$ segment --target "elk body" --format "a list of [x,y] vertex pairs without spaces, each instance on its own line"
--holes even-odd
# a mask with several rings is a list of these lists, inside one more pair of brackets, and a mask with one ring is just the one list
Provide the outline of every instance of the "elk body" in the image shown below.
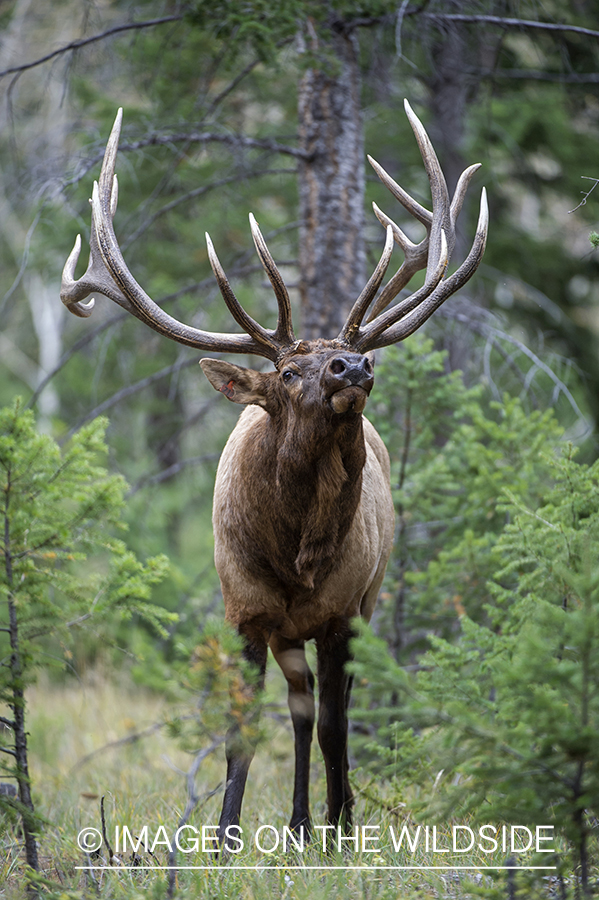
[[[488,221],[484,188],[476,236],[467,258],[450,277],[444,277],[455,240],[455,222],[477,164],[465,170],[450,201],[441,168],[424,129],[406,102],[406,111],[420,148],[431,186],[432,213],[412,198],[372,159],[374,169],[396,198],[427,230],[422,242],[414,245],[394,222],[375,206],[375,213],[386,229],[385,248],[376,270],[352,308],[340,334],[333,339],[295,340],[288,292],[252,215],[250,221],[256,249],[278,299],[278,325],[273,331],[258,324],[239,306],[207,235],[209,258],[223,298],[245,335],[202,332],[169,316],[147,296],[126,268],[112,225],[117,199],[115,164],[121,120],[120,110],[109,140],[99,182],[93,186],[90,265],[81,280],[73,279],[81,245],[79,237],[64,269],[61,298],[73,314],[90,316],[94,301],[83,302],[93,292],[104,294],[158,332],[178,342],[205,350],[259,355],[273,362],[275,371],[259,372],[216,359],[202,359],[201,365],[212,386],[230,400],[246,406],[222,454],[216,479],[213,516],[216,567],[221,581],[226,617],[243,637],[246,657],[255,663],[263,680],[269,645],[285,676],[295,737],[295,777],[291,828],[309,827],[309,760],[315,714],[314,678],[305,658],[305,641],[315,639],[319,695],[318,738],[326,766],[328,821],[351,823],[352,796],[348,780],[347,715],[351,681],[345,667],[350,655],[351,621],[357,616],[370,619],[385,571],[393,538],[393,511],[389,483],[389,459],[382,441],[362,413],[374,381],[372,350],[405,339],[474,274],[484,252]],[[251,754],[232,730],[227,739],[227,780],[220,824],[221,840],[239,819]],[[402,266],[380,291],[395,242],[405,252]],[[419,269],[427,270],[423,287],[387,308]]]

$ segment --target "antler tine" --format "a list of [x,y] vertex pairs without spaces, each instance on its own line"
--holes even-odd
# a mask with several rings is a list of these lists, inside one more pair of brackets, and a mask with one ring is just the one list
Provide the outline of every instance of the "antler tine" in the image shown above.
[[461,211],[467,190],[474,174],[481,168],[481,164],[477,163],[470,166],[462,172],[458,180],[451,203],[450,211],[452,220],[454,226]]
[[[203,350],[260,355],[276,362],[281,350],[281,342],[275,333],[262,328],[242,310],[233,294],[223,273],[218,282],[227,304],[238,322],[247,330],[246,335],[206,332],[183,323],[166,313],[149,297],[132,276],[124,260],[115,235],[112,221],[117,207],[118,182],[114,173],[123,111],[119,110],[108,142],[98,184],[94,183],[92,199],[92,222],[90,236],[90,260],[85,275],[76,281],[74,276],[81,246],[79,237],[64,267],[61,294],[61,298],[70,311],[79,316],[90,316],[95,301],[83,302],[91,293],[98,293],[108,297],[159,333],[177,342]],[[217,259],[217,269],[222,270]],[[225,296],[228,288],[230,297]],[[223,279],[226,287],[223,293]]]
[[[433,210],[430,231],[428,238],[429,245],[428,266],[431,271],[435,271],[441,254],[441,229],[445,232],[450,257],[455,243],[455,232],[450,215],[450,203],[447,185],[436,154],[424,127],[406,99],[403,104],[418,144],[431,188]],[[427,269],[427,281],[429,276]]]
[[358,331],[366,312],[378,290],[390,262],[394,241],[393,227],[390,223],[386,230],[386,242],[380,260],[372,276],[356,301],[349,314],[342,330],[339,335],[338,339],[352,346],[353,335]]
[[[460,267],[447,279],[439,278],[433,291],[425,291],[426,286],[382,315],[365,330],[356,346],[360,352],[383,347],[401,341],[416,331],[435,311],[446,299],[457,291],[469,280],[476,270],[484,254],[488,231],[488,207],[486,189],[482,188],[480,209],[476,232],[470,252]],[[392,316],[395,320],[393,325],[390,320],[383,321]]]
[[[373,202],[373,208],[376,216],[385,228],[390,224],[393,228],[396,243],[402,248],[405,258],[400,268],[385,286],[379,295],[366,322],[372,322],[406,286],[417,271],[426,268],[428,259],[428,235],[432,221],[432,214],[424,210],[430,218],[426,237],[418,244],[414,244],[397,225]],[[470,166],[460,175],[450,207],[451,233],[455,237],[455,224],[461,210],[468,187],[474,174],[482,165],[478,163]],[[377,163],[376,170],[382,172],[386,176],[383,180],[387,187],[391,190],[389,183],[402,190]],[[393,193],[397,197],[395,189]]]
[[392,220],[373,202],[373,209],[378,219],[385,228],[392,226],[395,241],[402,249],[404,253],[404,260],[399,270],[394,274],[378,297],[367,320],[369,322],[373,321],[400,292],[409,282],[416,272],[426,267],[428,259],[428,230],[426,239],[415,245]]
[[[115,175],[116,159],[122,124],[123,114],[122,108],[119,108],[106,147],[98,183],[100,191],[103,195],[110,196],[113,188]],[[113,205],[111,201],[110,208],[111,215],[113,218],[116,211],[116,198]]]
[[374,212],[385,227],[392,227],[395,240],[403,250],[405,259],[400,268],[390,280],[377,299],[367,322],[372,322],[407,284],[416,272],[423,268],[427,269],[425,284],[432,290],[441,257],[442,231],[451,253],[455,240],[455,232],[450,210],[449,197],[445,180],[435,152],[424,128],[406,100],[405,109],[416,138],[430,183],[433,205],[432,213],[410,196],[372,157],[368,156],[369,161],[380,179],[406,210],[426,227],[426,237],[418,244],[414,244],[397,225],[373,203]]
[[250,316],[242,307],[231,288],[227,277],[217,256],[210,235],[205,233],[209,260],[221,294],[228,308],[236,322],[256,341],[271,351],[269,358],[276,360],[282,348],[279,340],[274,337],[273,333],[265,329]]
[[432,222],[432,213],[425,208],[407,193],[386,171],[373,157],[367,154],[367,159],[381,181],[408,212],[429,229]]
[[357,350],[364,353],[366,349],[387,345],[378,343],[379,336],[383,335],[399,320],[403,318],[415,309],[431,296],[442,280],[448,264],[447,242],[443,231],[441,237],[441,253],[436,269],[425,284],[413,294],[380,315],[363,329],[359,335],[354,345]]
[[[419,269],[426,268],[425,286],[426,296],[431,293],[444,272],[441,262],[448,243],[451,251],[455,239],[450,213],[449,197],[445,180],[433,147],[420,121],[405,100],[405,109],[416,138],[430,183],[433,209],[431,213],[400,187],[374,159],[368,158],[379,178],[404,207],[426,227],[426,237],[418,244],[414,244],[395,223],[373,204],[375,214],[386,228],[391,228],[395,240],[404,252],[404,263],[388,283],[377,300],[368,322],[376,321],[376,328],[380,327],[377,316],[402,289]],[[342,334],[347,335],[346,340],[361,340],[354,321],[348,320]],[[392,313],[389,323],[397,321]],[[419,291],[418,295],[421,300],[423,296]]]
[[288,292],[281,275],[267,246],[254,215],[250,212],[249,216],[250,226],[255,247],[263,267],[270,281],[278,303],[278,321],[275,336],[284,346],[289,346],[295,342],[295,336],[293,331],[291,306]]
[[[363,352],[395,342],[410,334],[452,293],[459,289],[472,275],[479,263],[485,246],[488,217],[485,192],[482,197],[478,228],[470,254],[454,275],[442,281],[456,240],[455,223],[462,207],[467,189],[480,164],[469,166],[460,176],[451,204],[446,182],[437,157],[426,131],[406,100],[404,106],[419,147],[431,188],[433,211],[429,212],[401,188],[377,162],[368,157],[379,178],[410,213],[425,226],[427,234],[417,245],[383,212],[373,203],[376,216],[386,229],[391,228],[395,241],[404,251],[404,262],[380,293],[364,328],[354,328],[348,338],[354,348]],[[387,311],[383,311],[408,283],[414,274],[420,269],[426,269],[425,281],[422,288]]]
[[63,269],[61,287],[61,300],[74,315],[84,318],[91,316],[96,300],[92,297],[86,304],[77,298],[80,292],[82,297],[88,296],[89,291],[85,290],[78,291],[79,284],[74,278],[77,263],[80,255],[81,247],[81,236],[79,233],[76,238],[74,246],[66,261]]
[[[107,273],[99,246],[93,213],[90,235],[90,257],[85,275],[76,281],[74,276],[81,249],[81,235],[77,236],[74,247],[65,264],[63,271],[61,289],[61,300],[71,312],[79,317],[90,317],[96,302],[93,297],[86,303],[82,301],[91,293],[100,293],[108,297],[130,312],[134,312],[132,306]],[[108,191],[110,198],[109,206],[111,218],[115,215],[118,198],[118,185],[114,169],[122,120],[122,109],[119,108],[106,149],[100,179],[103,190]],[[94,189],[98,188],[95,181]]]

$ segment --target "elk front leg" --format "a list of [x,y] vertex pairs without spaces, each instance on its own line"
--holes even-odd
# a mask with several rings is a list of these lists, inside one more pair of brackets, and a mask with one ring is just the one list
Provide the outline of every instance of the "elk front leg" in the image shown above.
[[330,621],[323,635],[317,638],[317,650],[319,697],[318,738],[325,762],[327,785],[328,821],[332,824],[342,823],[347,831],[351,826],[353,799],[348,777],[348,721],[347,712],[351,689],[351,678],[344,667],[351,658],[349,643],[353,634],[347,619]]
[[[219,839],[222,844],[225,840],[227,827],[239,824],[242,802],[249,768],[254,755],[255,745],[241,734],[239,727],[236,723],[228,730],[226,742],[227,776],[225,792],[219,825]],[[239,628],[239,632],[244,640],[243,656],[246,660],[254,664],[258,672],[257,684],[252,685],[252,691],[263,689],[267,655],[267,639],[262,633]]]
[[270,646],[274,656],[285,676],[288,686],[288,701],[295,737],[295,768],[293,806],[290,828],[299,832],[302,825],[308,834],[311,829],[311,823],[309,805],[309,779],[310,753],[315,716],[314,701],[314,676],[306,661],[303,641],[290,641],[278,635],[273,635],[270,640]]

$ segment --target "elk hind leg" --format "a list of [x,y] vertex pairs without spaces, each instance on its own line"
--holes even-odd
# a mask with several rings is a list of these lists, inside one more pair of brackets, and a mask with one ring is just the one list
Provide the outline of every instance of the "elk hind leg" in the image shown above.
[[353,634],[348,619],[330,621],[323,634],[317,638],[317,649],[319,697],[318,737],[326,767],[328,819],[330,824],[342,824],[347,832],[351,826],[352,818],[353,797],[349,783],[348,740],[348,718],[347,713],[351,689],[351,678],[344,667],[351,658],[349,646]]
[[315,716],[314,697],[314,676],[307,663],[303,641],[291,641],[274,634],[270,640],[270,646],[274,656],[285,676],[288,686],[288,702],[295,736],[295,766],[293,806],[290,828],[298,833],[303,825],[305,834],[310,833],[311,825],[309,806],[309,781],[310,753]]

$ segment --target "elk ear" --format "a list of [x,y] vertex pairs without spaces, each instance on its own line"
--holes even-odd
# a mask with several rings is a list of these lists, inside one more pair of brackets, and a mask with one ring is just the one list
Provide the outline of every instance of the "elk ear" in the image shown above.
[[220,360],[206,358],[199,361],[204,373],[214,388],[225,395],[231,401],[246,405],[255,404],[265,408],[266,404],[265,383],[265,374]]

